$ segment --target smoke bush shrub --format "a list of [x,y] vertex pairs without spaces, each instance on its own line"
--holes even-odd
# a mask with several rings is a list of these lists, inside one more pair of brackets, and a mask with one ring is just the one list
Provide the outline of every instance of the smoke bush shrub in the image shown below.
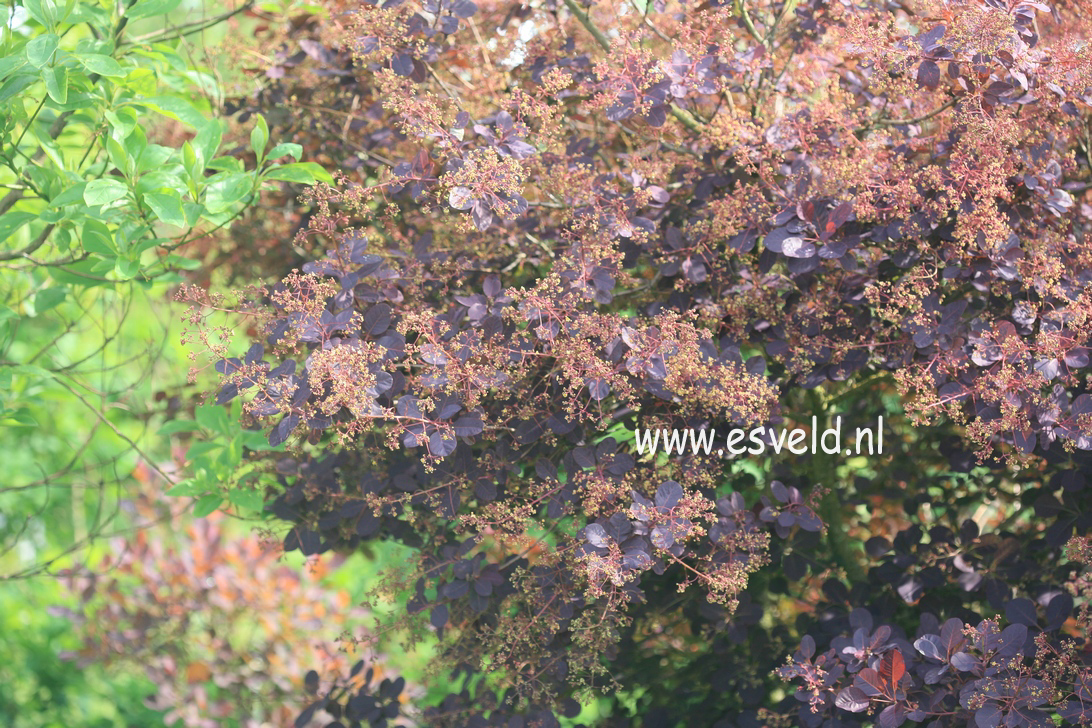
[[[306,193],[310,221],[294,242],[313,259],[239,308],[260,336],[241,357],[206,339],[224,377],[217,402],[244,397],[247,422],[292,453],[269,461],[268,513],[285,524],[284,548],[308,554],[359,549],[383,538],[415,547],[420,557],[377,587],[376,595],[405,605],[399,624],[439,639],[438,667],[459,690],[436,704],[394,706],[389,691],[321,694],[307,717],[324,708],[341,725],[380,725],[402,710],[425,725],[557,725],[594,703],[617,725],[898,725],[908,720],[985,728],[1081,721],[1090,709],[1086,577],[1079,571],[1089,519],[1086,479],[1092,398],[1086,391],[1092,276],[1086,242],[1092,61],[1085,29],[1086,3],[792,2],[511,3],[426,0],[331,6],[330,20],[284,48],[252,106],[302,85],[350,104],[342,134],[363,146],[351,179]],[[732,460],[707,453],[641,455],[633,445],[635,428],[811,427],[811,417],[873,423],[882,414],[889,427],[883,452],[865,460],[821,453]],[[190,324],[202,330],[206,309],[232,306],[189,288]]]

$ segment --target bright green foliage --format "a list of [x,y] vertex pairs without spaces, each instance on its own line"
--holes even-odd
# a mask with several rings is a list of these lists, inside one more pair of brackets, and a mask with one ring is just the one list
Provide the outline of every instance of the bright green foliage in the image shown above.
[[[205,262],[192,258],[190,242],[225,229],[276,179],[310,182],[330,177],[310,164],[275,165],[267,160],[302,156],[299,145],[276,145],[261,118],[250,137],[257,166],[248,166],[225,147],[226,124],[217,117],[221,94],[214,70],[198,66],[189,41],[239,12],[215,6],[199,22],[176,25],[167,13],[187,14],[179,0],[16,0],[3,6],[0,28],[0,450],[4,455],[0,497],[0,721],[3,726],[153,726],[162,720],[142,705],[152,688],[147,680],[83,670],[58,655],[78,643],[78,625],[45,612],[58,598],[50,581],[30,578],[99,563],[111,551],[102,538],[145,525],[131,510],[135,482],[166,490],[178,481],[171,469],[181,462],[195,465],[199,494],[229,485],[221,474],[237,471],[246,437],[238,421],[213,407],[199,409],[197,422],[173,419],[172,427],[210,434],[218,445],[181,438],[193,451],[171,450],[171,439],[159,431],[161,416],[184,416],[185,403],[168,404],[185,380],[187,364],[170,310],[170,289]],[[241,486],[230,491],[230,502],[241,508],[256,502]],[[207,512],[221,503],[217,495],[197,502]]]
[[[165,459],[167,439],[149,437],[150,404],[155,385],[181,383],[181,351],[168,352],[168,287],[183,281],[182,272],[201,267],[202,261],[186,257],[187,243],[226,227],[250,204],[267,181],[288,179],[307,183],[330,178],[313,164],[274,165],[266,160],[301,156],[299,145],[270,146],[268,126],[259,118],[250,136],[257,168],[221,150],[226,125],[213,114],[221,96],[213,71],[196,66],[186,36],[228,19],[234,11],[173,29],[165,14],[176,8],[178,0],[129,0],[125,3],[28,0],[5,7],[6,21],[0,33],[0,445],[9,455],[8,480],[0,494],[0,577],[29,574],[61,564],[51,561],[69,547],[86,543],[111,519],[111,485],[120,482],[142,461],[153,470]],[[239,463],[241,431],[238,426],[232,454],[224,463]],[[24,553],[11,553],[18,540]]]
[[270,447],[262,430],[243,430],[240,424],[241,403],[237,401],[229,408],[211,403],[196,407],[194,420],[178,419],[168,422],[159,430],[160,435],[188,433],[195,434],[199,440],[187,448],[188,472],[191,477],[176,483],[166,494],[170,496],[196,497],[194,516],[201,518],[229,503],[235,512],[250,515],[260,514],[264,507],[264,495],[252,481],[263,474],[253,462],[245,462],[244,451],[284,450],[283,446]]

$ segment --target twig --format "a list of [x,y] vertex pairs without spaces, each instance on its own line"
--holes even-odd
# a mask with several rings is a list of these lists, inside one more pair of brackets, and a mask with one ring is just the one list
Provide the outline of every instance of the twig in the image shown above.
[[610,51],[610,41],[591,20],[588,14],[573,0],[564,0],[566,6],[570,11],[585,28],[595,39],[604,50]]
[[104,424],[118,437],[127,443],[153,469],[169,484],[175,485],[174,479],[155,464],[155,460],[148,455],[131,439],[119,430],[100,410],[78,391],[59,376],[53,379],[74,396],[91,411]]
[[768,47],[768,43],[757,30],[754,25],[749,13],[743,0],[736,0],[736,7],[738,10],[745,27],[750,35],[759,43],[765,47]]
[[866,132],[877,126],[895,126],[915,124],[925,121],[933,117],[954,106],[957,102],[959,98],[952,98],[943,105],[923,115],[908,119],[874,119],[864,126],[854,130],[854,133],[861,133]]
[[666,42],[672,42],[672,39],[666,35],[661,31],[648,19],[647,12],[648,5],[646,3],[646,11],[642,14],[636,3],[636,0],[629,0],[630,3],[634,10],[641,14],[643,23],[649,28],[662,40]]
[[880,119],[872,123],[875,125],[894,126],[903,125],[916,124],[927,120],[954,106],[957,100],[955,97],[948,101],[948,102],[934,110],[918,117],[900,120],[894,119]]
[[238,14],[247,11],[252,7],[254,0],[249,0],[234,10],[227,11],[219,15],[203,21],[194,21],[168,30],[152,33],[134,38],[122,45],[132,45],[144,43],[153,43],[176,39],[205,30],[233,17]]
[[[570,11],[604,50],[610,51],[610,41],[592,21],[587,13],[577,4],[576,0],[564,0],[566,6]],[[670,107],[672,115],[686,127],[692,131],[701,132],[704,126],[689,112],[672,103]]]
[[45,243],[55,226],[54,224],[49,224],[41,232],[36,239],[21,250],[4,253],[0,253],[0,261],[7,261],[28,256],[36,251]]

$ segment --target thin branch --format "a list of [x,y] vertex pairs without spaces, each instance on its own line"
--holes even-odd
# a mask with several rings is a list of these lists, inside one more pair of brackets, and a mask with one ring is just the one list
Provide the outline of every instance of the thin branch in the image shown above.
[[0,262],[7,261],[31,255],[36,251],[45,243],[55,226],[54,224],[49,224],[41,232],[36,239],[21,250],[4,253],[0,253]]
[[908,119],[873,119],[867,124],[854,130],[856,134],[866,132],[877,126],[895,126],[917,124],[930,119],[952,107],[957,103],[958,97],[954,97],[943,105],[923,115]]
[[[606,36],[594,23],[586,12],[577,4],[576,0],[564,0],[566,6],[570,11],[604,50],[610,51],[610,41]],[[696,132],[702,131],[703,125],[689,112],[672,103],[670,107],[671,114],[687,128]]]
[[750,35],[760,44],[765,47],[769,45],[766,39],[759,33],[754,25],[749,13],[743,0],[736,0],[736,9],[738,10],[745,27]]
[[83,404],[104,424],[118,437],[124,441],[139,455],[143,458],[147,465],[153,469],[169,484],[175,485],[174,479],[155,464],[155,460],[147,454],[130,438],[122,432],[92,403],[77,390],[66,382],[63,377],[58,376],[53,379]]
[[254,0],[249,0],[234,10],[227,11],[204,21],[196,21],[163,31],[140,36],[126,42],[123,46],[147,43],[157,43],[172,40],[203,31],[250,9],[253,5]]
[[883,119],[875,121],[873,125],[893,126],[915,124],[925,121],[939,114],[955,105],[957,99],[953,98],[945,104],[932,111],[920,116],[908,119]]
[[648,5],[646,3],[646,11],[642,13],[635,0],[629,0],[631,6],[641,15],[643,23],[657,35],[662,40],[666,42],[673,42],[671,38],[666,35],[655,26],[648,17],[647,12]]
[[609,51],[610,49],[610,41],[602,32],[591,20],[588,14],[577,4],[575,0],[564,0],[566,6],[577,19],[594,38],[603,49]]

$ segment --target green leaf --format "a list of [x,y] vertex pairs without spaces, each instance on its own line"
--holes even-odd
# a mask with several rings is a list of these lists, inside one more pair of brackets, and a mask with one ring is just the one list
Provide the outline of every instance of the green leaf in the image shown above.
[[67,294],[67,288],[60,286],[41,289],[34,295],[34,307],[35,315],[39,315],[53,308],[63,302]]
[[158,245],[166,243],[171,240],[167,238],[157,238],[145,237],[137,240],[134,244],[130,252],[130,256],[136,259],[144,252],[153,248]]
[[243,430],[243,445],[248,449],[254,451],[282,451],[286,449],[286,443],[275,446],[270,446],[268,440],[268,435],[262,430]]
[[115,179],[106,178],[94,180],[87,183],[84,193],[84,200],[87,205],[92,206],[109,204],[126,196],[129,187]]
[[41,77],[32,71],[25,69],[10,77],[0,88],[0,102],[4,102],[20,93],[24,90],[38,81]]
[[[198,169],[199,159],[193,146],[188,140],[183,143],[182,152],[183,163],[187,171],[192,177],[199,177],[202,170]],[[203,159],[201,162],[203,167]]]
[[74,7],[70,16],[66,18],[72,25],[83,23],[93,24],[99,27],[106,27],[112,22],[110,16],[110,11],[103,7],[96,7],[84,2],[80,2]]
[[58,375],[43,367],[29,364],[22,364],[9,367],[14,375],[26,377],[32,381],[52,380]]
[[[104,278],[99,267],[103,260],[100,256],[66,265],[50,267],[50,277],[58,283],[74,286],[92,287],[113,285],[113,281]],[[86,250],[86,239],[84,245]]]
[[252,189],[252,180],[249,175],[236,172],[223,172],[212,177],[207,185],[204,203],[208,211],[213,214],[225,211],[233,205],[246,197]]
[[207,164],[207,168],[216,171],[245,172],[245,166],[241,160],[230,156],[221,156],[213,159]]
[[33,213],[22,211],[10,211],[0,216],[0,242],[6,241],[23,225],[28,221],[36,219],[38,216]]
[[155,72],[149,68],[134,67],[129,69],[123,81],[118,81],[119,85],[130,91],[134,95],[140,97],[148,97],[153,96],[157,92],[159,85],[159,80]]
[[134,260],[118,257],[115,262],[114,270],[117,275],[124,280],[128,280],[134,277],[139,273],[140,265],[139,260]]
[[186,221],[181,198],[177,192],[172,190],[161,192],[149,192],[144,195],[144,200],[160,220],[165,223],[177,227],[186,227]]
[[60,222],[65,217],[61,210],[50,208],[51,209],[43,210],[39,215],[39,219],[43,222],[50,224],[55,224]]
[[293,157],[298,162],[302,155],[302,145],[295,143],[279,143],[269,153],[268,158],[272,160],[288,155]]
[[26,426],[33,427],[39,424],[27,408],[21,408],[15,411],[8,410],[3,413],[2,418],[5,420],[11,420],[11,424],[18,426]]
[[198,406],[195,411],[195,416],[198,423],[206,429],[219,434],[230,435],[230,425],[225,408],[214,404]]
[[184,204],[187,226],[190,227],[194,227],[205,212],[204,205],[197,203],[186,201]]
[[26,57],[30,64],[37,68],[41,68],[49,63],[51,58],[58,47],[59,43],[59,38],[56,34],[48,33],[36,37],[29,41],[25,47],[25,51]]
[[94,220],[90,220],[84,223],[81,239],[84,251],[112,258],[117,255],[117,249],[112,234],[104,223]]
[[23,5],[28,14],[35,20],[48,29],[52,31],[55,20],[54,3],[50,0],[24,0]]
[[186,432],[194,432],[201,428],[195,420],[176,419],[167,422],[158,430],[157,435],[162,436]]
[[218,494],[211,494],[199,498],[195,504],[193,515],[197,518],[203,518],[209,515],[220,507],[223,502],[223,498]]
[[269,131],[267,123],[263,116],[259,114],[255,126],[252,130],[250,136],[251,148],[255,152],[260,163],[264,157],[264,151],[269,139]]
[[[175,154],[176,150],[172,148],[152,143],[147,145],[140,155],[137,161],[137,172],[143,173],[155,170],[162,170]],[[177,160],[173,163],[177,166]]]
[[67,103],[68,93],[68,72],[66,67],[62,66],[56,67],[45,67],[41,69],[42,77],[48,94],[57,104],[63,104]]
[[178,483],[166,491],[166,495],[174,497],[196,497],[203,491],[193,478],[189,478]]
[[139,236],[143,230],[139,232],[135,229],[136,221],[130,219],[114,230],[114,238],[118,251],[119,255],[131,257],[130,252],[130,245],[134,236]]
[[136,127],[138,123],[138,116],[135,110],[129,107],[125,107],[117,110],[108,110],[104,112],[104,116],[110,125],[110,136],[120,142],[124,141],[133,131]]
[[318,179],[332,184],[332,178],[319,164],[309,163],[296,163],[274,167],[264,173],[263,178],[267,180],[276,180],[309,185],[315,184]]
[[111,163],[117,168],[130,176],[135,174],[135,162],[130,156],[123,145],[116,140],[112,135],[105,140],[108,155]]
[[66,227],[59,227],[54,232],[52,238],[54,243],[60,252],[66,252],[70,249],[72,232]]
[[157,96],[134,102],[144,105],[161,114],[182,122],[199,130],[209,123],[201,112],[191,103],[181,98],[166,96]]
[[63,10],[57,19],[58,24],[65,22],[72,13],[76,5],[76,0],[65,0],[65,4]]
[[126,17],[133,19],[155,16],[165,15],[173,10],[180,4],[180,0],[139,0],[134,5],[125,12]]
[[142,156],[148,145],[144,131],[138,126],[124,140],[122,146],[124,147],[127,157],[132,160],[133,173],[135,174],[137,167],[137,160]]
[[7,78],[13,72],[26,63],[25,57],[18,55],[10,55],[0,59],[0,80]]
[[99,76],[121,78],[125,77],[126,72],[116,60],[108,55],[91,53],[85,54],[77,54],[76,58],[88,71]]
[[246,510],[253,511],[261,511],[264,507],[264,498],[262,493],[256,489],[238,487],[230,490],[228,493],[228,500],[234,505]]
[[211,160],[216,157],[216,153],[219,149],[222,137],[222,127],[219,121],[215,120],[209,120],[198,127],[198,131],[193,141],[194,149],[199,155],[201,160]]
[[[86,185],[82,182],[68,187],[67,187],[50,200],[50,207],[55,208],[63,207],[68,205],[85,204],[83,197]],[[4,238],[1,230],[0,232],[0,239]]]
[[191,462],[195,466],[199,464],[207,467],[210,454],[222,451],[224,447],[224,443],[203,441],[192,444],[187,451],[186,456]]
[[201,268],[203,263],[199,260],[188,258],[173,253],[166,256],[166,263],[170,266],[184,270],[196,270]]

